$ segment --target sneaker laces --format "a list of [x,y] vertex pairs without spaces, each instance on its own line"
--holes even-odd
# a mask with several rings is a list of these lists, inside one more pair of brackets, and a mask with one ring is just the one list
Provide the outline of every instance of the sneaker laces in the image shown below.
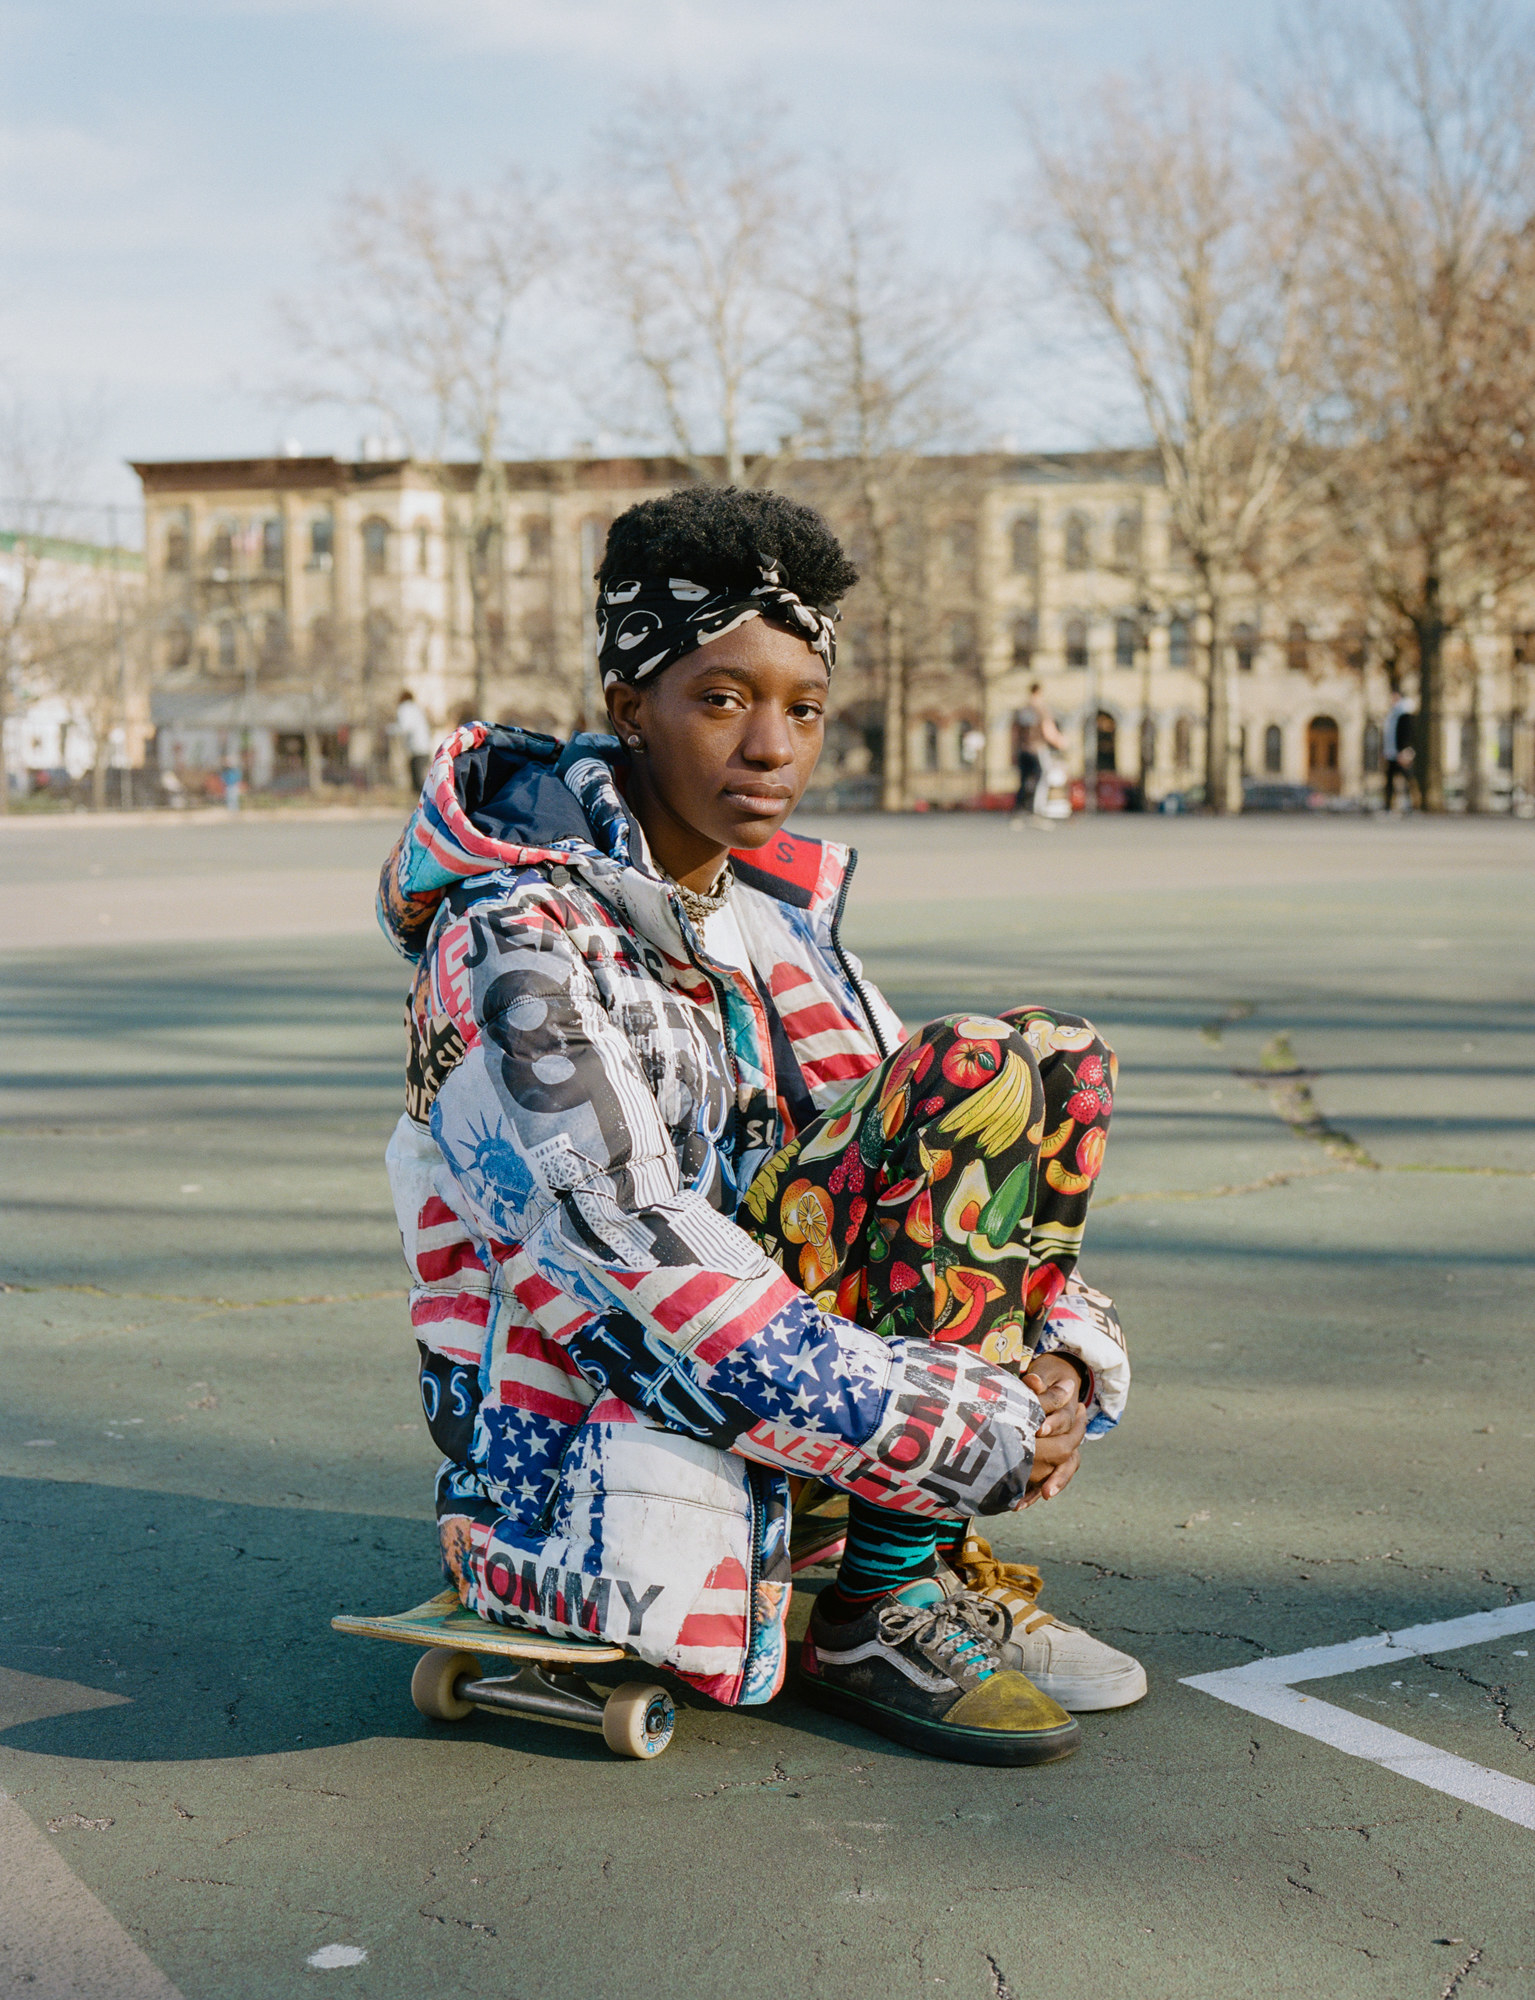
[[928,1606],[907,1604],[898,1600],[882,1607],[878,1615],[878,1635],[892,1649],[910,1641],[959,1683],[963,1674],[985,1679],[998,1670],[994,1609],[967,1592]]
[[951,1565],[970,1591],[981,1596],[993,1612],[1003,1612],[1003,1605],[987,1593],[1004,1593],[1027,1600],[1029,1609],[1010,1612],[1012,1623],[1026,1632],[1032,1632],[1042,1626],[1061,1623],[1052,1614],[1040,1607],[1037,1601],[1044,1585],[1040,1570],[1030,1565],[1004,1563],[995,1557],[988,1543],[982,1537],[968,1534],[962,1546],[952,1559]]

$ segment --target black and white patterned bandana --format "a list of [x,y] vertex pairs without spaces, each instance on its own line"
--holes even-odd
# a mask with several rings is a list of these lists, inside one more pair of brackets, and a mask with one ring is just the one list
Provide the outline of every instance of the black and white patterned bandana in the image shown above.
[[636,683],[647,679],[690,652],[713,641],[756,617],[764,617],[794,633],[824,660],[829,673],[835,663],[834,621],[841,614],[808,604],[782,582],[776,561],[759,557],[762,581],[743,595],[738,587],[716,588],[675,577],[662,581],[617,580],[598,593],[598,664],[604,689],[618,682]]

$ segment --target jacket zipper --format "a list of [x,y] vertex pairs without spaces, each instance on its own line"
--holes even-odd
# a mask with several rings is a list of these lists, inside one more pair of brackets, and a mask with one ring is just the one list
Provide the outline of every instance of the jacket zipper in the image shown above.
[[861,981],[854,973],[840,938],[840,922],[857,859],[856,850],[850,849],[847,864],[839,891],[831,922],[830,934],[833,950],[839,965],[860,1003],[882,1059],[888,1058],[891,1052],[887,1045],[877,1017]]
[[751,1513],[751,1546],[749,1571],[745,1653],[743,1660],[743,1675],[749,1669],[757,1635],[757,1605],[761,1565],[761,1546],[763,1512],[758,1490],[758,1468],[748,1462],[747,1479]]

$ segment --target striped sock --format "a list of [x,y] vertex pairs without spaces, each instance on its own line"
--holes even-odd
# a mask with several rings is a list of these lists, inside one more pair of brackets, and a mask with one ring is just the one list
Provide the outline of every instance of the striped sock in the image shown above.
[[936,1574],[939,1536],[946,1525],[908,1515],[852,1497],[849,1504],[846,1546],[835,1584],[818,1599],[823,1615],[841,1623],[862,1615],[872,1603],[906,1583]]

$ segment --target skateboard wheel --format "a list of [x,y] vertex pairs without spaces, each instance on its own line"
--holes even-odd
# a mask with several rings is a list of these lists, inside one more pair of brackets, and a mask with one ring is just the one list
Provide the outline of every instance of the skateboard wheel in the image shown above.
[[675,1708],[670,1695],[660,1686],[629,1682],[621,1685],[609,1695],[603,1707],[602,1728],[605,1744],[617,1755],[641,1759],[655,1758],[665,1750],[671,1739],[675,1724]]
[[473,1655],[460,1650],[438,1647],[424,1653],[418,1661],[412,1675],[411,1694],[414,1705],[424,1715],[438,1721],[462,1721],[474,1713],[474,1704],[459,1697],[456,1691],[459,1683],[466,1678],[481,1678],[481,1662]]

